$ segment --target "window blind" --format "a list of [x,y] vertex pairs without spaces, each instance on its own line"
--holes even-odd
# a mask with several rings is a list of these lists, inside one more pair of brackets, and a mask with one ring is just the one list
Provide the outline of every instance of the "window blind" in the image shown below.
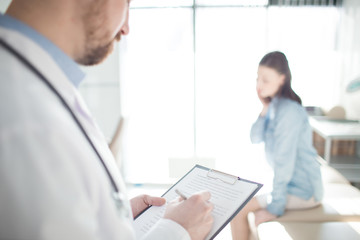
[[269,6],[339,6],[342,4],[342,0],[269,0]]

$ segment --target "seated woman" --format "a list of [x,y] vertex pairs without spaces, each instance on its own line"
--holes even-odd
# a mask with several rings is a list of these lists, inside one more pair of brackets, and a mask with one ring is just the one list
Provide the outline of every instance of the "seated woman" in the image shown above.
[[251,139],[252,143],[256,143],[265,142],[265,147],[266,159],[274,171],[273,186],[272,192],[254,197],[234,219],[231,223],[231,227],[233,239],[248,239],[249,235],[249,225],[247,217],[249,212],[254,212],[256,226],[263,222],[272,220],[282,215],[286,209],[302,209],[315,207],[320,203],[323,193],[320,166],[316,159],[316,152],[312,145],[312,130],[309,123],[307,113],[301,104],[301,98],[291,89],[291,74],[286,56],[280,52],[272,52],[265,55],[259,63],[258,72],[257,85],[256,90],[263,107],[259,117],[252,127],[251,132]]

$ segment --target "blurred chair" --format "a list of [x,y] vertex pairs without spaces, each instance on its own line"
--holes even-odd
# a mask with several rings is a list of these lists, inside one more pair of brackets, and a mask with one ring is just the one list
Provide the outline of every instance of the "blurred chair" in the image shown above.
[[115,131],[112,138],[110,144],[109,142],[109,147],[120,169],[121,165],[121,143],[122,137],[124,130],[124,118],[121,116],[118,123]]
[[325,115],[330,118],[333,119],[345,119],[346,117],[346,112],[344,108],[345,107],[339,106],[335,106],[333,107],[328,111],[327,111]]

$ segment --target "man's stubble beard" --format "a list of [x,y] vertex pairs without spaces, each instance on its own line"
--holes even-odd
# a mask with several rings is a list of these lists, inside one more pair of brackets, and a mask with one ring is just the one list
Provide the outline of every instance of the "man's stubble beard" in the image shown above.
[[83,17],[85,40],[83,50],[81,56],[79,56],[74,60],[78,63],[86,66],[95,65],[101,63],[112,52],[115,39],[111,39],[110,34],[106,29],[107,25],[104,15],[102,11],[102,6],[95,3],[91,6],[89,6]]
[[81,58],[76,60],[78,63],[87,66],[95,65],[100,63],[107,58],[108,55],[112,52],[113,48],[113,40],[109,43],[102,46],[98,44],[92,44],[90,43],[91,39],[86,45],[84,54]]

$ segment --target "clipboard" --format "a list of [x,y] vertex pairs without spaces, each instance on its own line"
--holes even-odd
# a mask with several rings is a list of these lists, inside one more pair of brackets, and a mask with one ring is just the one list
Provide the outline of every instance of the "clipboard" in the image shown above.
[[[211,197],[209,201],[214,204],[214,208],[212,214],[214,218],[214,223],[212,229],[205,239],[210,240],[214,239],[221,231],[238,213],[260,189],[264,185],[262,184],[216,170],[207,168],[200,165],[195,165],[192,169],[166,191],[162,196],[167,199],[168,202],[173,200],[178,197],[175,190],[178,189],[186,195],[189,196],[196,192],[203,190],[207,190],[211,193]],[[139,239],[147,233],[165,213],[166,205],[159,207],[151,206],[146,209],[135,218],[134,223],[135,233]]]

